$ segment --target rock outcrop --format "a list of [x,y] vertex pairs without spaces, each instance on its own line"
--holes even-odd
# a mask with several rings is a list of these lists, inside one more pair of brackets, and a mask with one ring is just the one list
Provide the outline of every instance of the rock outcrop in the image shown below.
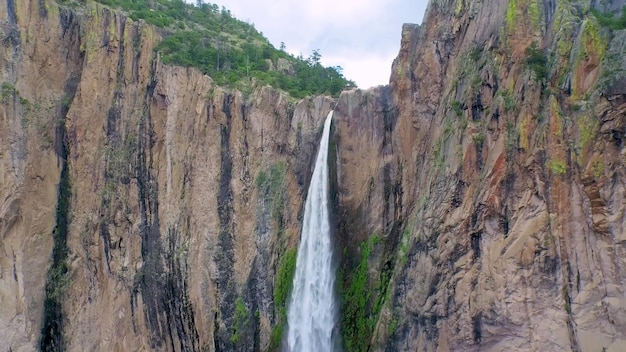
[[343,92],[338,101],[323,96],[297,102],[271,87],[257,87],[249,95],[216,86],[210,78],[193,69],[163,65],[154,49],[161,37],[156,29],[90,1],[78,10],[50,0],[0,1],[0,68],[0,350],[163,350],[254,351],[279,349],[284,323],[284,307],[310,174],[324,117],[335,108],[331,147],[333,201],[339,264],[337,284],[342,300],[341,330],[345,350],[401,351],[532,350],[619,351],[626,349],[626,187],[624,136],[626,132],[626,31],[603,28],[589,9],[614,10],[624,5],[623,0],[600,1],[514,0],[431,0],[422,25],[404,25],[400,50],[388,86]]
[[0,224],[0,350],[33,350],[41,346],[66,350],[264,350],[269,344],[271,330],[281,319],[273,291],[283,252],[297,245],[302,206],[324,117],[331,109],[332,99],[320,97],[294,102],[289,97],[268,87],[259,87],[247,96],[218,87],[196,70],[163,65],[153,51],[160,37],[156,30],[92,2],[77,11],[50,1],[7,1],[0,4],[3,38],[1,61],[2,101],[0,108]]
[[[624,2],[486,0],[482,1],[431,1],[422,25],[404,25],[400,54],[394,63],[390,86],[376,90],[343,92],[337,105],[335,135],[340,242],[347,254],[342,260],[344,312],[356,312],[342,320],[346,346],[349,350],[422,351],[528,350],[619,351],[626,349],[626,290],[624,217],[626,104],[622,83],[624,79],[625,30],[603,29],[589,9],[596,5],[600,10],[620,8]],[[356,306],[345,294],[353,294],[364,262],[369,285],[361,290],[368,301],[364,307]]]

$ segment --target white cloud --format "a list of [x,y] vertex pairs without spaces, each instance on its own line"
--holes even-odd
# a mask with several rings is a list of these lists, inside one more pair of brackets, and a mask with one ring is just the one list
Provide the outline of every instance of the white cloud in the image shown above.
[[[220,6],[225,6],[237,18],[255,24],[256,29],[260,31],[277,47],[284,42],[289,52],[296,55],[301,54],[307,58],[314,49],[319,49],[324,65],[344,67],[344,77],[353,80],[362,88],[388,83],[391,64],[399,49],[402,22],[420,23],[428,0],[363,0],[359,1],[341,0],[213,0]],[[191,3],[196,0],[186,0]]]
[[307,18],[310,22],[322,25],[334,24],[340,27],[346,27],[360,22],[367,19],[371,19],[377,10],[376,5],[377,1],[371,0],[361,0],[360,2],[333,0],[318,0],[314,1],[304,1],[304,12],[300,15]]
[[344,76],[355,81],[360,88],[365,89],[379,85],[388,84],[391,70],[391,64],[397,53],[394,53],[387,56],[364,56],[347,58],[341,57],[330,57],[322,60],[323,64],[335,66],[340,65],[343,69]]

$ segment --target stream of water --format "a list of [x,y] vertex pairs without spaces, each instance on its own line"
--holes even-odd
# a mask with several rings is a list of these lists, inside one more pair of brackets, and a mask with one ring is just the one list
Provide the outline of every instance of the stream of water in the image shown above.
[[328,155],[330,127],[333,113],[331,110],[326,119],[306,202],[300,243],[297,256],[296,268],[290,302],[288,310],[288,352],[329,352],[333,350],[333,330],[336,322],[337,310],[334,289],[335,272],[332,263],[332,246],[330,232],[328,194],[329,183],[328,170]]

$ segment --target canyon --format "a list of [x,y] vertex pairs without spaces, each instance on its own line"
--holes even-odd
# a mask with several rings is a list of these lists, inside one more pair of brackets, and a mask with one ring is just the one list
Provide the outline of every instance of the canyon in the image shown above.
[[164,64],[155,49],[163,35],[156,28],[93,1],[74,7],[51,0],[0,1],[0,68],[0,350],[70,350],[275,351],[284,345],[287,305],[308,188],[326,115],[334,109],[329,148],[331,218],[338,265],[336,283],[340,305],[338,330],[345,351],[624,351],[626,342],[626,30],[603,27],[596,13],[619,12],[625,0],[430,0],[422,25],[404,24],[389,84],[367,90],[350,89],[335,98],[320,96],[297,100],[270,86],[259,86],[247,93],[219,86],[198,70]]

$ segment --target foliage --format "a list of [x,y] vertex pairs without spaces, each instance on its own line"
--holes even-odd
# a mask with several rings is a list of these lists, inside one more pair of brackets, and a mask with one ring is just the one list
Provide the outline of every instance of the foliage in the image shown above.
[[[404,265],[406,264],[408,260],[409,246],[409,242],[411,231],[411,227],[407,226],[404,231],[401,240],[398,255],[401,264]],[[424,196],[420,199],[420,203],[424,203],[425,204],[427,200]],[[419,207],[420,208],[424,207],[423,206],[423,205]]]
[[472,138],[477,147],[482,147],[485,137],[483,133],[479,132],[478,132],[474,134],[473,133]]
[[269,169],[269,179],[267,171],[260,171],[257,177],[256,182],[257,187],[264,193],[267,192],[274,192],[279,191],[279,188],[283,185],[286,169],[286,164],[281,161],[272,165]]
[[[106,5],[124,10],[134,20],[140,19],[163,29],[164,38],[157,47],[164,63],[197,68],[214,79],[217,84],[243,89],[256,84],[268,84],[286,91],[296,98],[319,94],[329,94],[336,97],[346,87],[354,86],[353,82],[343,77],[341,67],[325,67],[320,63],[321,55],[317,49],[307,59],[290,55],[282,49],[276,49],[252,24],[238,20],[224,7],[199,1],[196,5],[188,4],[181,0],[96,0]],[[275,66],[280,59],[288,63],[288,69],[278,70],[270,70],[270,65]]]
[[388,332],[390,336],[393,336],[395,333],[397,329],[398,325],[398,318],[396,317],[394,317],[389,325]]
[[378,236],[374,236],[368,241],[364,241],[360,246],[361,254],[361,258],[357,267],[352,271],[348,277],[343,277],[338,281],[344,283],[341,288],[342,306],[342,311],[341,324],[345,350],[349,352],[354,351],[364,351],[366,350],[375,327],[376,318],[382,305],[380,302],[385,296],[381,294],[382,284],[386,287],[386,283],[379,283],[376,291],[377,297],[375,307],[370,310],[370,303],[373,297],[369,285],[368,271],[369,272],[368,262],[373,246],[379,242]]
[[248,316],[248,311],[241,297],[238,297],[235,302],[235,312],[234,317],[233,332],[230,339],[232,343],[238,343],[242,331],[245,330],[248,325],[249,321]]
[[455,101],[452,102],[451,107],[457,116],[460,117],[463,115],[463,104],[460,102],[455,100]]
[[540,24],[541,22],[540,18],[539,1],[534,0],[530,0],[532,1],[529,1],[527,10],[533,27],[533,29],[539,29]]
[[276,277],[274,287],[274,301],[275,315],[277,318],[277,323],[271,333],[270,340],[270,346],[269,350],[277,350],[280,344],[286,322],[287,300],[293,285],[293,277],[295,273],[296,266],[297,252],[297,248],[293,248],[286,251],[281,260]]
[[[67,261],[68,250],[67,246],[68,216],[70,208],[71,194],[71,187],[68,168],[65,164],[62,169],[59,183],[56,216],[56,225],[52,233],[53,241],[52,264],[48,272],[45,289],[43,320],[41,329],[40,346],[40,351],[56,351],[63,350],[62,332],[63,328],[63,318],[62,303],[64,294],[70,283],[68,274],[69,268]],[[64,145],[63,157],[66,157],[66,150]]]
[[526,55],[525,63],[527,67],[534,72],[535,78],[539,81],[545,81],[548,77],[548,60],[545,54],[537,47],[537,43],[533,42],[525,51]]
[[585,150],[590,144],[594,139],[598,130],[598,122],[594,119],[587,115],[585,115],[579,119],[578,119],[577,123],[580,133],[580,139],[579,143],[580,149]]
[[515,0],[509,0],[506,15],[506,21],[507,27],[510,33],[512,33],[514,29],[516,19],[517,7]]
[[556,159],[549,161],[548,166],[552,173],[559,175],[565,175],[567,171],[567,167],[564,161]]
[[[368,240],[361,243],[360,247],[361,255],[358,265],[348,273],[345,269],[340,271],[338,279],[340,283],[341,307],[342,314],[341,322],[344,347],[346,351],[366,351],[374,331],[379,314],[385,302],[390,302],[390,296],[391,292],[389,284],[393,271],[393,266],[387,266],[380,271],[374,291],[370,285],[368,264],[373,248],[381,243],[382,238],[373,234]],[[409,248],[403,248],[406,252]]]
[[[603,34],[607,31],[602,31],[599,23],[591,18],[583,22],[581,39],[582,43],[576,59],[576,66],[583,60],[588,60],[591,55],[596,55],[600,60],[607,51],[608,41]],[[575,82],[580,79],[577,74],[573,76],[573,84],[574,88],[580,86]],[[572,94],[577,97],[580,93],[577,88]]]
[[64,109],[69,109],[70,106],[73,100],[73,96],[69,95],[66,95],[62,98],[61,103],[61,107],[66,108]]
[[593,174],[596,180],[597,179],[601,177],[604,170],[604,166],[601,160],[596,160],[593,165]]
[[507,156],[510,158],[515,151],[517,147],[519,136],[519,132],[516,128],[515,124],[510,121],[506,121],[506,134],[505,147],[507,152]]
[[256,183],[259,193],[266,200],[271,203],[271,211],[272,217],[278,224],[282,231],[282,213],[284,209],[285,202],[284,183],[286,172],[286,165],[283,161],[279,161],[271,166],[268,171],[260,171],[257,176]]
[[445,156],[442,150],[443,146],[443,136],[439,138],[438,138],[435,144],[433,151],[434,163],[435,167],[439,168],[444,166],[445,160]]
[[469,56],[472,61],[476,63],[480,60],[483,54],[483,48],[478,46],[476,46],[472,48],[469,53]]
[[[270,344],[269,351],[279,350],[284,328],[286,324],[287,300],[291,290],[296,266],[297,252],[297,248],[287,249],[281,257],[274,283],[274,302],[276,322],[270,336]],[[271,165],[268,169],[260,171],[256,178],[256,184],[260,197],[266,202],[271,209],[271,217],[278,227],[278,236],[280,237],[283,231],[283,215],[286,199],[284,186],[287,166],[282,160]]]
[[1,86],[1,97],[3,102],[5,102],[7,98],[11,97],[12,96],[16,93],[16,89],[15,88],[11,83],[7,82],[3,82]]
[[515,111],[517,107],[516,104],[512,91],[508,89],[503,89],[498,91],[498,95],[499,95],[503,98],[504,108],[506,112],[513,111]]
[[594,9],[590,10],[596,18],[597,18],[598,22],[601,26],[609,28],[613,30],[617,30],[626,29],[626,6],[622,7],[621,15],[616,16],[614,13],[602,13]]
[[281,313],[281,311],[286,309],[286,303],[293,284],[293,277],[296,268],[297,250],[295,247],[286,251],[282,258],[277,272],[275,285],[274,286],[274,301],[275,309],[277,314]]

